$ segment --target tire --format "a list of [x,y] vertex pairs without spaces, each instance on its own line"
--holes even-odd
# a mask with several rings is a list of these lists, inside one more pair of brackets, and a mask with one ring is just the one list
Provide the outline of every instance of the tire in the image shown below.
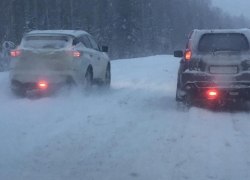
[[176,95],[176,101],[179,102],[183,102],[184,100],[184,96],[183,98],[180,94],[181,90],[180,79],[178,74],[178,77],[177,82],[178,80],[177,84]]
[[108,87],[109,88],[111,84],[111,68],[109,64],[106,70],[104,84],[103,82],[104,87]]
[[179,102],[183,102],[183,98],[181,97],[180,97],[179,93],[180,95],[180,90],[178,86],[177,85],[176,96],[176,101]]
[[190,106],[188,106],[183,102],[177,102],[176,106],[177,104],[177,110],[181,112],[188,112],[190,108]]
[[11,80],[10,84],[10,88],[11,92],[14,96],[21,97],[25,97],[26,95],[26,90],[20,86],[16,83],[15,84],[13,80]]
[[4,67],[2,63],[0,61],[0,72],[4,72]]
[[91,67],[90,66],[87,70],[87,71],[84,77],[83,86],[84,89],[90,89],[92,87],[93,83],[93,72]]
[[192,96],[188,93],[189,94],[186,94],[183,101],[184,105],[188,107],[189,108],[193,106],[194,104]]
[[246,112],[250,113],[250,101],[244,101],[246,102],[242,103],[243,104],[243,108]]
[[10,89],[12,94],[17,97],[18,97],[22,98],[26,96],[26,91],[24,90],[19,89],[15,89],[11,87]]

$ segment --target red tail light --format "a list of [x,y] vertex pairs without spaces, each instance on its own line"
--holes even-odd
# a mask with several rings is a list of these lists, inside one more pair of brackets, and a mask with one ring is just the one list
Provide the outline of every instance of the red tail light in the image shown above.
[[192,51],[190,50],[186,50],[185,53],[185,59],[186,61],[190,61],[192,57]]
[[217,90],[213,89],[212,90],[208,90],[206,93],[207,98],[211,100],[217,99],[219,95],[219,92]]
[[75,50],[73,51],[72,52],[73,57],[78,58],[81,56],[81,52]]
[[38,82],[38,88],[42,90],[46,90],[48,87],[48,83],[45,81],[42,81]]
[[21,51],[19,50],[12,50],[10,53],[11,57],[19,57],[21,55]]

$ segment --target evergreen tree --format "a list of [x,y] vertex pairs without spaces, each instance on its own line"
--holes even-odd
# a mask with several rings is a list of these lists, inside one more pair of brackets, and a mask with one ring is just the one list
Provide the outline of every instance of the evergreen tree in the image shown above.
[[212,6],[211,0],[117,0],[30,0],[0,0],[0,10],[0,41],[1,45],[6,40],[15,42],[16,44],[20,43],[21,37],[27,32],[36,29],[81,29],[87,31],[93,35],[101,44],[105,44],[110,46],[110,56],[113,58],[123,58],[139,56],[144,56],[156,54],[166,54],[177,48],[182,48],[188,34],[194,29],[200,29],[205,28],[209,29],[216,28],[229,28],[248,27],[249,20],[242,16],[238,17],[231,16],[225,13],[220,9]]

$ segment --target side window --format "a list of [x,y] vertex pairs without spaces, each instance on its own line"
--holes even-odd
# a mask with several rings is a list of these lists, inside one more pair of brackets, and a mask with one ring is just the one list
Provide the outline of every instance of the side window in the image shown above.
[[91,36],[88,36],[88,40],[89,39],[91,44],[93,48],[94,49],[98,51],[100,50],[99,47],[95,41]]
[[186,49],[191,49],[191,41],[190,38],[186,44]]
[[81,36],[80,39],[81,42],[84,46],[88,48],[92,48],[91,44],[87,36]]
[[191,39],[194,32],[195,31],[191,31],[191,32],[188,36],[188,41],[186,45],[186,49],[191,49]]
[[79,38],[75,38],[73,41],[73,46],[75,46],[79,44],[80,43],[80,39]]

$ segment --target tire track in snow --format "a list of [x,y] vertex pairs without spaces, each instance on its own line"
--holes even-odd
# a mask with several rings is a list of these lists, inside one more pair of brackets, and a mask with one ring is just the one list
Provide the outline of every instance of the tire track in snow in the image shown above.
[[[19,111],[24,124],[20,125],[13,114],[6,116],[8,121],[1,119],[2,124],[8,123],[9,132],[0,130],[0,138],[10,140],[11,131],[15,127],[31,127],[30,131],[26,128],[26,135],[20,137],[24,145],[18,149],[25,151],[25,145],[29,147],[26,155],[17,151],[15,157],[9,152],[2,152],[13,162],[22,164],[23,168],[13,165],[9,171],[15,175],[11,176],[0,174],[0,179],[9,179],[13,180],[32,179],[64,180],[94,179],[111,180],[115,179],[124,180],[136,179],[141,180],[171,180],[192,179],[196,180],[205,179],[234,179],[249,180],[249,166],[250,128],[249,115],[244,113],[214,112],[192,107],[188,112],[181,112],[175,109],[174,95],[178,62],[169,56],[157,56],[143,59],[127,60],[114,62],[113,71],[114,78],[111,93],[103,96],[96,95],[86,98],[79,94],[73,95],[73,97],[58,97],[45,100],[32,101],[22,100],[16,100],[8,93],[8,87],[1,87],[2,109],[12,108]],[[0,84],[7,84],[7,74],[0,74]],[[39,108],[48,113],[49,117],[39,114]],[[16,141],[9,141],[8,147],[15,147]],[[60,120],[59,124],[55,123],[59,117],[64,119]],[[42,135],[50,136],[42,139]],[[6,115],[6,111],[1,113]],[[25,142],[22,138],[27,138]],[[38,141],[28,141],[34,139]]]

